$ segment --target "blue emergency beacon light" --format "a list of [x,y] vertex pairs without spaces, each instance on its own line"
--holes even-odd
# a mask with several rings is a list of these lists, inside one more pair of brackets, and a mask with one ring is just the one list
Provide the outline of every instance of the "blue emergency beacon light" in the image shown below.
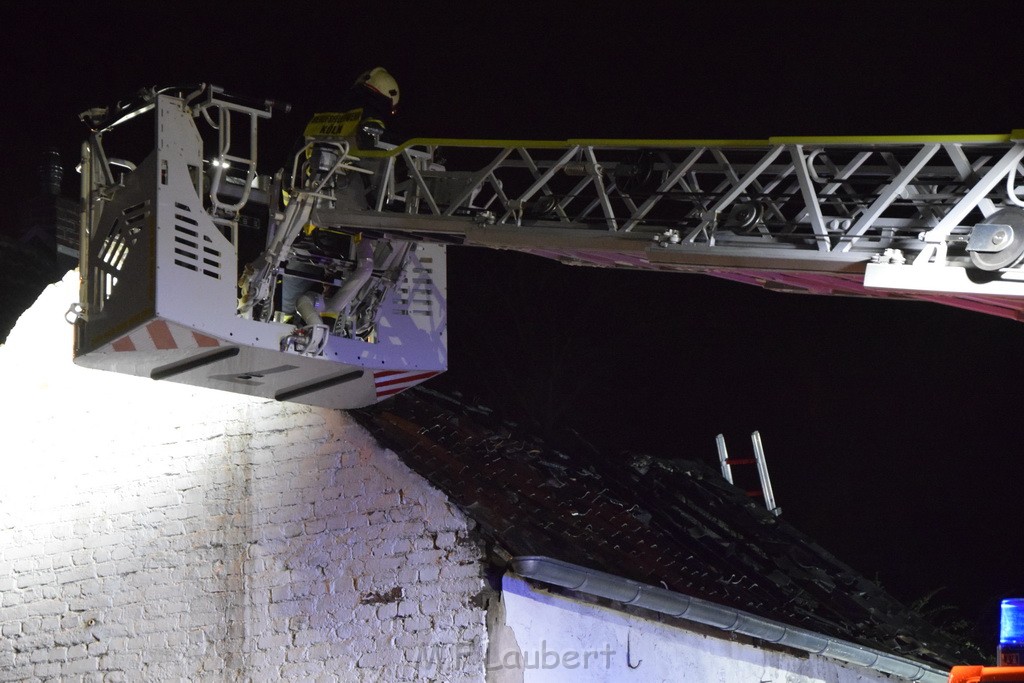
[[997,651],[997,666],[991,667],[980,665],[960,665],[952,667],[949,674],[948,683],[1024,683],[1024,607],[1024,598],[1002,599],[1000,607],[1000,626],[999,645]]
[[1014,598],[1001,600],[1000,617],[1000,631],[998,653],[998,662],[1000,666],[1021,666],[1024,661],[1024,616],[1024,598]]

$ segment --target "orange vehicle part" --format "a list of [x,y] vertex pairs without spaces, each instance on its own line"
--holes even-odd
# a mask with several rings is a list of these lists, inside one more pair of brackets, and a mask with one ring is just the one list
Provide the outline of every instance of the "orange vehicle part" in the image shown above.
[[1016,666],[1009,666],[989,667],[977,665],[954,666],[950,672],[949,683],[983,683],[994,682],[1009,683],[1013,682],[1024,683],[1024,667]]

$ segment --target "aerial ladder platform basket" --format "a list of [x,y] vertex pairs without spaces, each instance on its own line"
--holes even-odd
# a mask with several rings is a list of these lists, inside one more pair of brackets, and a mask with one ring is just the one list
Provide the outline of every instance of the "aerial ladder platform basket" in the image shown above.
[[[190,97],[155,93],[113,122],[95,131],[83,150],[83,207],[80,258],[82,289],[76,312],[75,362],[80,365],[263,397],[340,408],[368,405],[444,371],[448,363],[444,321],[445,275],[443,247],[410,243],[400,264],[388,264],[386,255],[373,265],[379,269],[363,285],[363,295],[375,303],[372,334],[326,335],[315,352],[302,347],[307,342],[293,325],[267,314],[239,313],[240,250],[247,239],[265,242],[267,230],[283,228],[265,217],[276,210],[271,180],[256,173],[256,121],[269,115],[273,107],[244,105],[208,88]],[[107,141],[131,115],[146,119],[156,143],[139,163],[106,157]],[[206,120],[216,126],[218,142],[206,155],[198,126]],[[241,119],[249,138],[241,151],[230,138],[232,119]],[[333,262],[332,275],[346,272],[343,257]]]

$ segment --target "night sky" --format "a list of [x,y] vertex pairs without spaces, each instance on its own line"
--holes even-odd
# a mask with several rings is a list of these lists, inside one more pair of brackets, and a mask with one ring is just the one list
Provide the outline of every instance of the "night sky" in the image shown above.
[[[560,3],[540,3],[431,3],[208,3],[208,10],[138,9],[145,3],[42,3],[5,17],[2,42],[5,138],[0,169],[4,231],[12,230],[15,206],[36,188],[36,169],[43,150],[53,146],[66,156],[68,192],[78,180],[70,170],[85,132],[76,115],[88,107],[110,104],[141,87],[213,82],[239,94],[290,101],[295,110],[263,127],[265,170],[275,169],[313,111],[329,110],[360,71],[384,64],[403,88],[395,137],[567,138],[571,137],[754,138],[772,135],[1005,133],[1024,124],[1024,89],[1018,81],[1024,54],[1017,3],[880,3],[796,2]],[[596,445],[715,462],[714,435],[724,431],[734,454],[747,453],[751,430],[762,432],[778,501],[786,518],[907,603],[939,589],[933,604],[952,606],[986,638],[993,638],[999,598],[1024,594],[1018,526],[1019,483],[1024,477],[1018,408],[1024,325],[935,305],[778,294],[702,276],[602,271],[564,266],[517,254],[452,248],[449,252],[450,373],[439,383],[481,395],[533,425],[574,428]]]

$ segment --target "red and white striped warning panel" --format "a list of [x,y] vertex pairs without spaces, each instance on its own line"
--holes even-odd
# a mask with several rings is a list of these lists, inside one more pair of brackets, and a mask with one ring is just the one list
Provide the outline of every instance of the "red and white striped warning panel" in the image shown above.
[[165,350],[207,348],[220,346],[221,342],[215,338],[196,332],[185,327],[167,322],[163,320],[154,320],[144,326],[140,327],[112,342],[109,346],[116,352],[146,351]]
[[374,380],[377,399],[393,395],[422,382],[441,373],[434,371],[407,371],[393,370],[391,371],[379,371],[374,373]]

